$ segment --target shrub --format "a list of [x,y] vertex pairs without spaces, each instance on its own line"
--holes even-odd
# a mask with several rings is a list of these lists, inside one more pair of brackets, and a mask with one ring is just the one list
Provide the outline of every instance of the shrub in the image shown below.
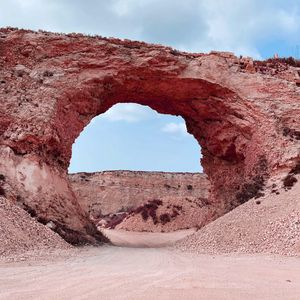
[[174,208],[180,211],[184,208],[180,205],[173,205]]
[[298,181],[296,177],[292,174],[287,175],[284,179],[283,182],[284,187],[289,189],[289,188],[293,187],[294,184]]
[[271,63],[275,64],[279,62],[283,64],[289,65],[295,67],[300,67],[300,60],[296,59],[292,57],[285,57],[281,58],[270,58],[266,60],[267,63]]
[[261,192],[258,192],[255,197],[255,199],[265,196],[265,194]]
[[174,218],[179,215],[179,213],[175,208],[174,210],[173,208],[171,217]]
[[161,215],[159,216],[161,217],[159,217],[162,224],[163,225],[164,225],[172,220],[171,219],[171,218],[169,214],[165,213]]
[[298,162],[294,168],[291,168],[293,169],[289,172],[294,174],[296,174],[294,175],[300,174],[300,162]]
[[160,206],[164,203],[162,201],[158,199],[155,199],[150,202],[153,203],[157,205],[158,206]]
[[154,199],[143,205],[138,207],[131,213],[136,214],[140,213],[141,214],[144,221],[147,221],[149,217],[151,217],[153,221],[154,224],[157,224],[158,222],[156,211],[158,208],[159,205],[160,207],[163,203],[162,201],[158,199]]
[[300,174],[300,162],[298,162],[290,171],[287,176],[283,179],[283,184],[284,188],[289,189],[291,189],[298,180],[297,179],[295,176],[295,175]]
[[157,224],[158,222],[157,216],[156,213],[157,207],[155,208],[151,208],[149,211],[149,215],[150,215],[152,219],[154,224]]
[[179,54],[181,53],[177,50],[176,49],[172,49],[171,51],[170,49],[170,54],[174,55],[175,56],[181,55]]
[[109,228],[113,229],[119,224],[127,217],[127,213],[125,211],[124,213],[120,213],[116,215],[113,215],[113,216],[108,222],[106,227]]
[[284,127],[283,130],[283,136],[287,137],[288,136],[293,139],[300,140],[300,131],[297,131],[297,130],[286,127]]
[[5,198],[6,193],[3,187],[0,186],[0,196],[4,196]]
[[144,221],[147,221],[149,217],[148,211],[145,209],[143,210],[142,210],[141,214]]
[[54,75],[52,71],[46,70],[45,72],[44,70],[43,76],[46,77],[52,77]]
[[251,183],[247,183],[242,186],[241,192],[237,193],[236,198],[238,200],[239,204],[242,204],[254,197],[259,197],[263,195],[263,194],[259,192],[263,189],[264,185],[264,181],[265,181],[263,177],[259,175],[258,175],[253,178]]
[[37,215],[36,211],[32,208],[26,204],[24,202],[23,204],[23,209],[29,213],[31,217],[36,217]]

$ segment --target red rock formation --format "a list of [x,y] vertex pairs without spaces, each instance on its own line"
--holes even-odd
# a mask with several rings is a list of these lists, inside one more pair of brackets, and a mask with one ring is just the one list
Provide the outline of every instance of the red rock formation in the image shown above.
[[176,196],[184,198],[189,197],[194,199],[199,198],[203,198],[207,199],[209,194],[210,185],[205,175],[200,173],[180,173],[158,172],[134,171],[105,171],[94,173],[80,173],[70,174],[69,177],[72,189],[76,195],[80,206],[89,214],[95,217],[99,214],[105,215],[116,212],[120,210],[126,210],[133,207],[137,207],[151,200],[168,196],[172,197]]
[[[197,227],[201,227],[204,215],[208,216],[211,220],[215,207],[206,205],[209,193],[210,185],[205,175],[200,173],[179,173],[157,172],[125,171],[107,171],[95,173],[78,173],[69,175],[70,183],[80,205],[84,210],[96,224],[102,223],[108,221],[107,226],[116,226],[136,231],[172,231],[185,228]],[[155,220],[150,216],[142,217],[142,207],[153,201],[157,200],[161,202],[155,215]],[[119,223],[126,217],[125,222]]]
[[31,207],[41,219],[56,221],[65,236],[70,229],[84,240],[95,233],[69,186],[66,174],[71,155],[71,147],[76,138],[93,117],[104,112],[118,102],[132,102],[147,105],[161,113],[180,115],[185,119],[189,133],[193,134],[202,147],[202,165],[212,184],[211,202],[216,203],[216,214],[230,209],[258,194],[270,175],[285,176],[299,161],[300,102],[299,67],[290,66],[285,62],[268,63],[254,62],[250,59],[238,58],[229,53],[215,52],[206,55],[182,53],[166,47],[125,40],[109,39],[72,34],[64,35],[7,28],[0,30],[0,158],[0,172],[5,174],[11,187],[7,197],[15,198],[16,194],[21,196],[25,205]]

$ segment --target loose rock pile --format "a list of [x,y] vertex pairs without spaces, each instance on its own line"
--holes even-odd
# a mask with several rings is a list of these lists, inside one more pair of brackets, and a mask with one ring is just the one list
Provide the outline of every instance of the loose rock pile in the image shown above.
[[41,251],[46,252],[55,249],[69,249],[71,246],[65,242],[62,238],[47,227],[39,223],[28,214],[27,212],[15,205],[5,198],[0,196],[0,258],[21,254],[27,251]]
[[235,209],[211,223],[207,225],[194,234],[179,242],[176,247],[184,251],[190,251],[200,253],[222,254],[237,253],[268,253],[288,255],[300,255],[300,185],[299,183],[289,190],[280,189],[278,194],[272,192],[257,200],[253,199]]

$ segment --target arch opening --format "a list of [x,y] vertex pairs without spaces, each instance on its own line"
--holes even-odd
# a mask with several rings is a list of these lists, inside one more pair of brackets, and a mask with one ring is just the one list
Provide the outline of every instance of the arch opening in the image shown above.
[[116,104],[104,113],[92,119],[90,123],[86,126],[74,143],[72,149],[72,156],[69,168],[69,173],[86,172],[96,172],[108,170],[156,171],[167,172],[203,172],[200,161],[201,155],[201,150],[199,145],[195,138],[187,132],[185,121],[182,117],[163,114],[158,113],[149,107],[133,103],[122,103]]
[[[257,145],[250,143],[253,133],[252,128],[255,121],[249,113],[249,108],[237,94],[230,90],[217,84],[200,79],[173,78],[157,76],[153,77],[146,73],[145,77],[122,77],[122,85],[116,77],[108,76],[99,81],[92,81],[87,85],[69,92],[68,97],[63,101],[71,102],[81,119],[76,116],[76,126],[68,138],[67,155],[65,159],[69,161],[71,157],[71,146],[85,126],[96,116],[105,112],[114,105],[118,103],[131,103],[133,98],[135,103],[148,106],[160,113],[180,116],[185,120],[188,132],[194,136],[201,147],[203,156],[202,165],[212,184],[210,202],[221,202],[226,199],[225,210],[228,210],[250,199],[244,189],[243,184],[247,181],[253,181],[254,176],[251,169],[260,163],[257,158],[253,156],[253,150]],[[82,106],[82,102],[90,104],[88,108]],[[245,164],[251,167],[245,169]]]
[[[46,162],[56,166],[61,175],[68,181],[67,170],[71,157],[72,144],[93,118],[104,113],[117,103],[134,103],[148,106],[159,113],[180,116],[186,121],[187,131],[195,137],[201,147],[203,156],[202,165],[211,185],[207,200],[200,203],[201,213],[197,218],[200,227],[222,215],[238,205],[252,198],[261,188],[264,182],[264,177],[256,177],[256,173],[267,172],[258,168],[260,163],[254,154],[258,145],[250,142],[253,134],[252,129],[255,121],[249,113],[249,108],[239,96],[229,89],[202,79],[190,79],[148,74],[146,70],[143,76],[132,77],[128,76],[106,76],[81,82],[76,88],[72,85],[66,87],[63,93],[57,97],[54,124],[54,133],[50,137],[51,141],[42,150],[42,154]],[[82,210],[74,191],[70,189],[70,198],[78,211]],[[92,230],[90,235],[95,236],[95,227],[89,221],[88,231]],[[80,216],[83,220],[87,217],[86,213],[83,209]]]
[[[171,232],[181,230],[192,230],[200,225],[199,221],[203,215],[202,206],[208,201],[209,187],[209,182],[202,172],[200,161],[200,146],[193,136],[187,132],[185,122],[182,117],[158,113],[148,106],[132,103],[118,103],[104,113],[92,119],[82,132],[73,145],[69,174],[71,185],[80,205],[87,213],[92,222],[96,225],[99,231],[105,231],[106,236],[112,234],[108,229],[121,229],[132,232]],[[168,239],[163,235],[164,242],[168,243]]]
[[[253,197],[261,190],[267,176],[265,157],[257,158],[253,154],[257,145],[250,143],[253,134],[252,129],[255,121],[249,113],[250,108],[245,104],[243,99],[236,93],[227,88],[205,80],[198,79],[174,78],[148,75],[146,71],[145,76],[131,77],[124,77],[120,80],[112,76],[108,76],[99,81],[93,81],[79,89],[71,91],[68,99],[76,108],[77,113],[82,117],[78,125],[78,129],[73,131],[73,135],[69,142],[73,142],[86,125],[90,122],[92,118],[106,111],[117,103],[130,103],[132,98],[136,104],[146,105],[160,113],[180,116],[185,120],[188,132],[192,134],[201,146],[203,156],[202,161],[203,168],[211,183],[207,200],[201,203],[201,216],[197,218],[200,227],[213,220]],[[81,103],[87,103],[87,98],[90,107],[88,113]],[[68,160],[71,155],[69,151]]]

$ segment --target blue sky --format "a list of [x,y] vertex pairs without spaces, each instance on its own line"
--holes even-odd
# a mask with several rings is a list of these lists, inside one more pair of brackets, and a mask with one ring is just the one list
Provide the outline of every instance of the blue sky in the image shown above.
[[[0,27],[10,26],[37,30],[41,29],[58,32],[78,32],[137,40],[168,45],[178,49],[193,52],[208,52],[212,50],[232,51],[237,55],[251,56],[257,59],[265,59],[277,53],[281,56],[297,56],[296,46],[300,44],[300,0],[153,0],[8,0],[0,0]],[[80,136],[73,148],[73,155],[70,171],[92,171],[110,169],[129,169],[175,171],[199,171],[201,168],[199,163],[200,155],[199,147],[193,137],[186,133],[184,121],[180,118],[157,114],[149,108],[131,104],[119,104],[105,114],[94,119]]]
[[135,104],[117,104],[104,114],[93,119],[91,123],[87,126],[73,146],[73,154],[69,172],[124,169],[129,170],[168,171],[180,171],[198,172],[201,170],[200,165],[200,148],[194,137],[187,133],[184,121],[181,117],[160,114],[148,107]]

